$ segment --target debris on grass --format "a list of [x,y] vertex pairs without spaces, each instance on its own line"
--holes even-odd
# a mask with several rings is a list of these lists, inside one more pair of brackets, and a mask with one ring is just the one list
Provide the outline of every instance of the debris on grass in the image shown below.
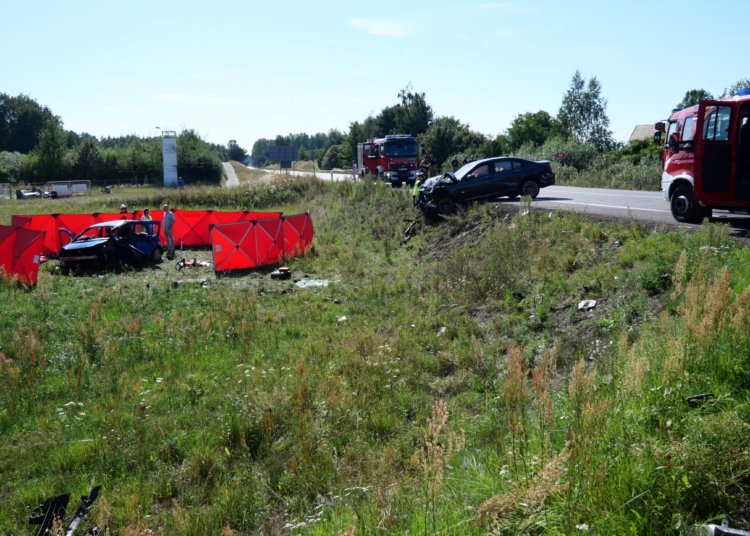
[[302,280],[295,282],[296,286],[301,288],[318,287],[327,287],[331,281],[324,279],[315,279],[313,280]]

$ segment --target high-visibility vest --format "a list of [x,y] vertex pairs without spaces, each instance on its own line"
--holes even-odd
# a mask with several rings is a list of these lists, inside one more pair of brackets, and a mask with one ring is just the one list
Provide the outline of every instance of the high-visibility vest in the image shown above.
[[419,188],[421,185],[421,183],[418,179],[416,182],[415,180],[414,188],[412,194],[415,197],[419,195]]

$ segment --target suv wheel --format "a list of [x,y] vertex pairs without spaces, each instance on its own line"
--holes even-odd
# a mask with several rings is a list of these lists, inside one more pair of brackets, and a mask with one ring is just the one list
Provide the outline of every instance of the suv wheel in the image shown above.
[[527,196],[533,199],[537,197],[540,191],[540,187],[538,183],[535,179],[525,179],[521,182],[519,190],[521,196]]
[[437,200],[436,206],[438,214],[443,215],[449,215],[455,212],[456,207],[455,203],[452,198],[448,196],[444,196]]
[[162,261],[162,259],[163,251],[161,247],[155,247],[151,254],[151,259],[153,262],[158,263]]

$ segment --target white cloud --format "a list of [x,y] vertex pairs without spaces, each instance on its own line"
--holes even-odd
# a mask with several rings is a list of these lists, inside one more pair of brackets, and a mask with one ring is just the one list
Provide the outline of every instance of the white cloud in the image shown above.
[[347,25],[364,30],[368,33],[378,35],[396,37],[403,37],[408,35],[411,31],[417,27],[415,23],[404,21],[398,21],[383,19],[370,19],[352,18],[347,21]]
[[155,100],[180,104],[191,104],[215,106],[236,106],[242,104],[242,101],[221,96],[211,95],[204,95],[166,94],[157,94],[153,96]]

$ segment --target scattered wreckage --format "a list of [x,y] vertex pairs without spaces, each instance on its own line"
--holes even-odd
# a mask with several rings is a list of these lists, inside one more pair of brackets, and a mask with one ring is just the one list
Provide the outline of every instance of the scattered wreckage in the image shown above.
[[94,224],[88,227],[77,236],[65,228],[59,228],[60,243],[69,242],[63,245],[59,254],[60,268],[66,270],[81,265],[91,265],[102,268],[113,268],[120,264],[137,265],[146,260],[161,262],[163,249],[159,238],[161,221],[116,220]]
[[[62,528],[71,494],[68,492],[49,498],[35,508],[26,523],[40,526],[35,536],[50,536],[54,534],[63,534],[67,536],[73,536],[79,525],[88,514],[100,491],[102,486],[96,486],[90,490],[89,495],[81,497],[81,504],[61,533],[56,527],[57,523]],[[96,536],[101,533],[101,528],[94,526],[84,536]]]

